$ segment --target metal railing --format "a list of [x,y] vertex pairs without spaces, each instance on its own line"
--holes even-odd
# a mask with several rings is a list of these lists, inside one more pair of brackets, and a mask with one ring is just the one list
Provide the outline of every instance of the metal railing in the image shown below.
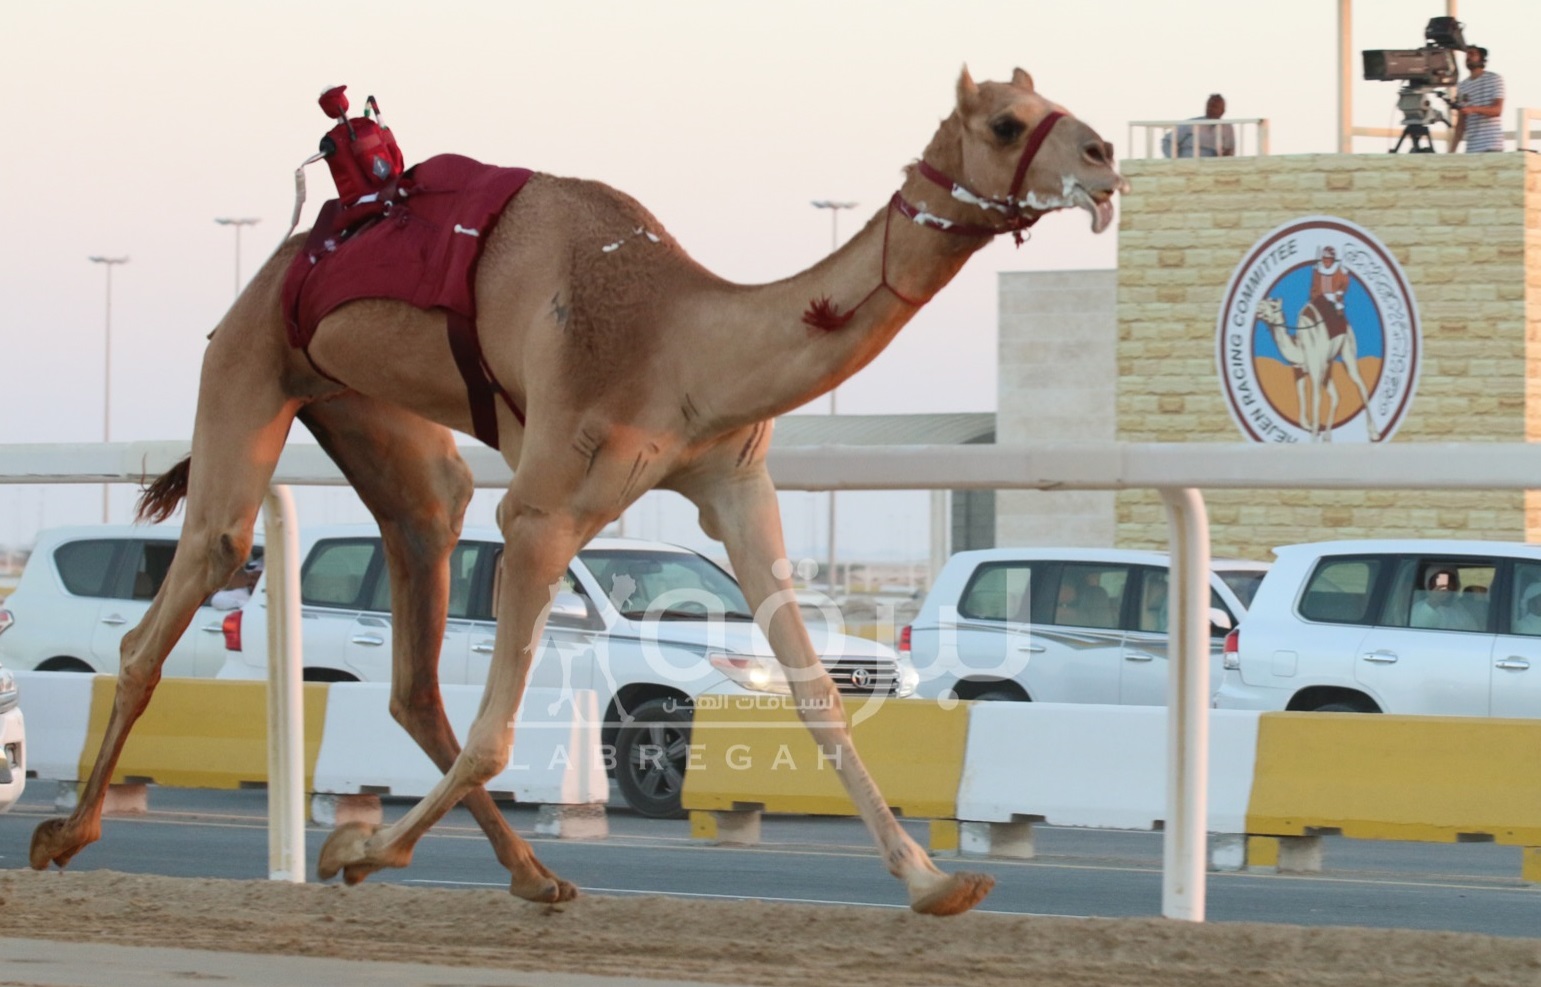
[[[787,490],[1013,489],[1042,491],[1156,489],[1166,505],[1172,561],[1169,627],[1174,628],[1169,669],[1168,780],[1164,844],[1162,915],[1197,922],[1205,918],[1209,706],[1208,523],[1200,489],[1325,489],[1524,490],[1541,488],[1541,443],[1270,445],[1238,443],[1136,444],[1109,442],[1020,445],[875,447],[831,446],[772,451],[767,462],[778,487]],[[0,445],[0,483],[79,483],[136,482],[170,468],[190,447],[186,442],[80,445]],[[280,490],[268,499],[268,578],[283,570],[285,615],[269,620],[297,619],[298,558],[278,547],[295,533],[292,511]],[[271,736],[297,745],[299,663],[296,632],[288,655],[270,652],[270,664],[291,676],[270,690]],[[273,484],[345,485],[342,475],[318,447],[290,446],[282,453]],[[286,843],[291,856],[303,845],[303,819],[296,825],[294,806],[303,804],[303,773],[289,771],[283,780],[286,789],[270,800],[270,827],[296,829],[286,837],[270,836],[270,848]],[[461,449],[479,487],[504,487],[513,475],[496,451],[477,447]],[[293,856],[280,860],[270,855],[272,876],[294,881]],[[295,757],[291,749],[272,758],[276,773]],[[285,556],[280,567],[275,548]]]
[[[1541,109],[1521,107],[1514,110],[1514,128],[1503,133],[1504,141],[1513,143],[1516,150],[1529,150],[1536,141],[1541,140]],[[1389,139],[1399,139],[1404,133],[1404,128],[1380,127],[1353,127],[1350,131],[1351,137],[1375,137]],[[1429,139],[1437,151],[1442,153],[1447,147],[1451,131],[1448,127],[1431,128],[1429,130]]]
[[[1204,149],[1218,146],[1223,141],[1221,127],[1229,127],[1234,137],[1234,156],[1267,156],[1269,152],[1269,121],[1265,118],[1210,118],[1130,121],[1128,154],[1145,158],[1187,158],[1215,156],[1203,153]],[[1140,140],[1136,136],[1136,130],[1140,131]]]

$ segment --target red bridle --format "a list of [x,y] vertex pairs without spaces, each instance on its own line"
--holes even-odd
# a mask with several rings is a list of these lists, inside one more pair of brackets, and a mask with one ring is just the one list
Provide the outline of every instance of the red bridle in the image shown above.
[[901,302],[913,308],[923,307],[930,300],[907,297],[892,285],[887,278],[889,223],[893,210],[922,226],[961,236],[991,237],[1008,232],[1012,233],[1018,247],[1025,241],[1021,233],[1036,223],[1043,213],[1025,211],[1019,196],[1031,163],[1056,122],[1066,114],[1056,110],[1043,118],[1029,135],[1018,163],[1010,189],[1005,198],[987,198],[978,195],[922,160],[918,164],[918,172],[928,180],[949,191],[953,198],[972,203],[984,210],[999,210],[1007,218],[1003,226],[954,222],[921,210],[904,199],[900,191],[895,192],[890,203],[891,209],[886,213],[879,284],[851,309],[842,312],[827,296],[813,301],[801,320],[809,327],[832,332],[847,325],[862,306],[880,291],[886,290]]
[[1030,133],[1017,166],[1009,192],[1004,198],[992,198],[979,195],[938,170],[922,159],[916,168],[922,177],[947,190],[955,198],[975,204],[981,208],[1000,210],[1006,218],[1006,224],[998,226],[954,222],[921,210],[905,200],[899,191],[894,194],[891,204],[900,214],[920,225],[957,235],[991,237],[1010,231],[1019,247],[1024,242],[1022,231],[1032,227],[1043,214],[1038,212],[1025,212],[1019,198],[1029,167],[1057,121],[1067,115],[1057,110],[1045,116]]

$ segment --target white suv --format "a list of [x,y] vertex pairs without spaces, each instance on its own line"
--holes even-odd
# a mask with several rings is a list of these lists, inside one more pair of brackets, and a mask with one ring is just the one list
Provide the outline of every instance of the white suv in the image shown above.
[[[612,753],[617,784],[632,808],[656,818],[678,816],[694,696],[728,681],[757,692],[786,693],[787,683],[734,578],[704,556],[672,544],[602,537],[581,550],[556,598],[527,684],[536,687],[595,690],[604,715],[603,740]],[[304,678],[315,681],[389,681],[391,671],[390,588],[381,538],[372,524],[303,527],[301,581]],[[449,611],[439,664],[441,683],[484,683],[495,641],[494,586],[504,544],[499,530],[466,528],[452,554]],[[913,690],[913,677],[890,648],[866,639],[809,629],[840,691],[855,696],[901,696]],[[266,575],[249,603],[225,618],[225,636],[230,650],[221,678],[266,678],[267,671]]]
[[[0,605],[0,660],[16,671],[69,671],[117,674],[122,637],[142,620],[167,573],[181,531],[177,525],[100,525],[51,529],[41,532],[15,591]],[[221,624],[225,613],[205,604],[195,614],[191,624],[167,658],[162,674],[175,677],[213,677],[223,665],[225,655]]]
[[1355,540],[1285,546],[1275,550],[1278,560],[1263,581],[1245,619],[1227,641],[1222,684],[1215,700],[1218,707],[1271,710],[1313,710],[1512,717],[1541,717],[1541,546],[1495,542],[1420,540]]
[[[954,696],[965,699],[1145,705],[1166,704],[1169,555],[1152,551],[1076,548],[1000,548],[956,553],[943,568],[912,624],[900,631],[900,652],[910,657],[920,681],[916,694],[927,697]],[[1213,681],[1217,682],[1221,640],[1245,612],[1267,563],[1216,559],[1212,562],[1210,603],[1213,643]]]

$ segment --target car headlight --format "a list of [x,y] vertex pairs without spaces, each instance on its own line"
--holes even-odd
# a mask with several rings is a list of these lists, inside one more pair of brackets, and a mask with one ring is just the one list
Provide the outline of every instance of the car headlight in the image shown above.
[[775,659],[749,655],[721,653],[711,653],[708,657],[711,664],[736,684],[750,691],[789,695],[791,690],[783,670]]
[[906,655],[901,653],[896,664],[895,697],[902,698],[913,695],[919,685],[919,674],[910,658]]
[[19,688],[11,671],[0,666],[0,713],[8,712],[17,706],[19,699]]

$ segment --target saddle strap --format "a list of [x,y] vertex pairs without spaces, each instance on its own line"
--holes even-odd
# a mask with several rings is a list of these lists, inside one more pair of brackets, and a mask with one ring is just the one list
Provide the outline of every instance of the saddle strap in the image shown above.
[[474,434],[477,439],[493,449],[499,449],[499,431],[497,422],[495,402],[499,395],[521,425],[525,425],[525,417],[522,411],[498,382],[486,365],[475,324],[471,319],[451,310],[446,310],[446,327],[448,340],[456,366],[465,384]]

